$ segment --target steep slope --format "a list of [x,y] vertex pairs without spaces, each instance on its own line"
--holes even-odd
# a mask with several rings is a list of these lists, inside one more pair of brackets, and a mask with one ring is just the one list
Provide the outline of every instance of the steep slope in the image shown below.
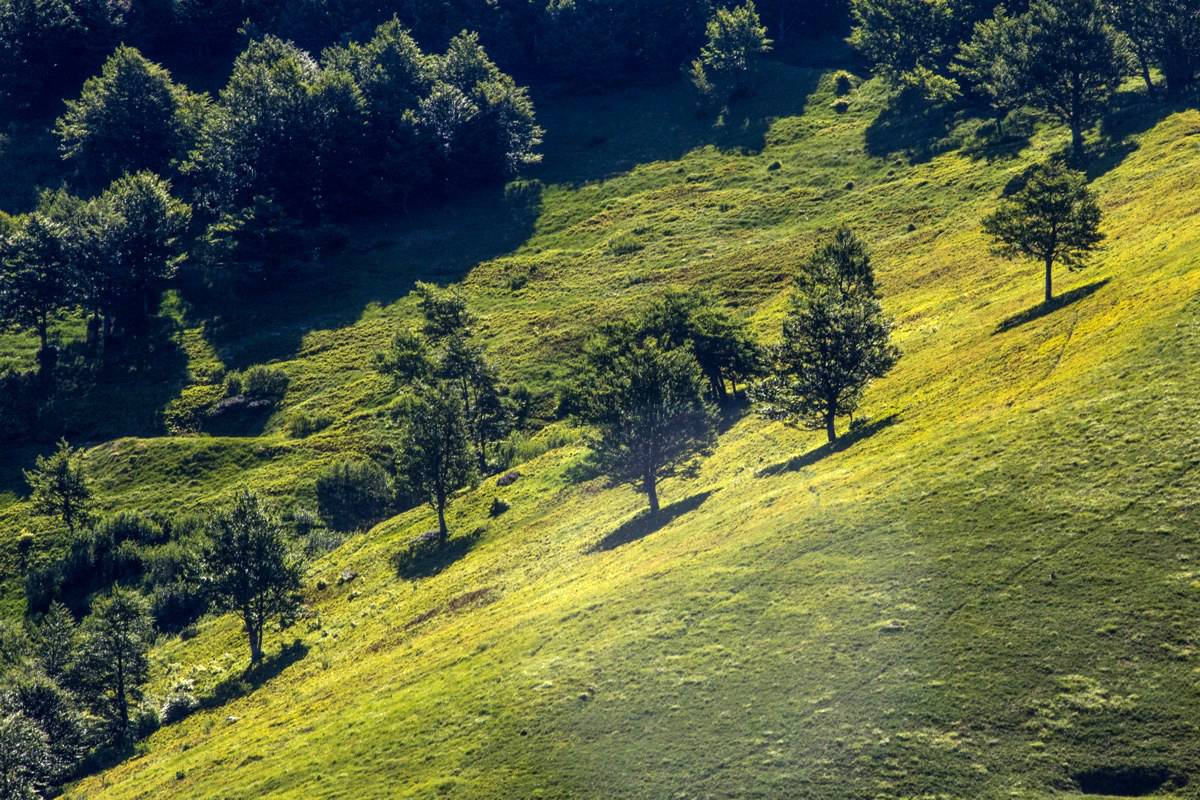
[[[845,221],[869,240],[905,359],[868,395],[868,434],[831,452],[817,438],[749,417],[733,420],[699,476],[666,484],[670,521],[652,532],[638,526],[639,498],[577,475],[580,447],[564,445],[521,467],[524,478],[503,490],[490,482],[459,500],[451,524],[461,533],[484,528],[477,544],[438,574],[413,583],[397,578],[390,557],[430,521],[422,509],[391,520],[311,565],[310,617],[273,644],[292,643],[243,688],[231,681],[245,659],[233,619],[206,620],[197,639],[167,642],[155,652],[155,693],[188,676],[211,695],[210,707],[153,735],[139,756],[72,789],[76,797],[1045,797],[1082,788],[1112,794],[1181,784],[1200,767],[1195,743],[1200,474],[1193,430],[1200,399],[1195,361],[1200,343],[1195,110],[1140,124],[1152,110],[1134,105],[1126,126],[1146,128],[1108,142],[1096,173],[1110,244],[1089,273],[1063,282],[1076,300],[1052,313],[1005,326],[1037,300],[1037,268],[1009,265],[990,256],[977,224],[1009,179],[1065,142],[1059,131],[1040,131],[1018,156],[974,148],[971,122],[939,131],[932,121],[898,117],[873,83],[854,91],[847,114],[836,113],[831,75],[780,66],[746,121],[711,133],[689,120],[684,90],[630,92],[561,113],[537,216],[525,241],[481,244],[463,279],[511,376],[537,381],[565,372],[564,357],[592,323],[674,284],[710,285],[748,309],[765,337],[776,328],[789,273],[817,235]],[[246,481],[285,497],[304,497],[313,465],[370,436],[387,394],[364,360],[412,310],[402,291],[413,271],[387,269],[444,249],[460,224],[483,242],[482,211],[357,256],[364,298],[382,302],[335,324],[298,307],[293,330],[281,325],[212,349],[226,365],[280,357],[295,381],[289,409],[312,403],[345,416],[329,431],[296,443],[272,431],[245,439],[174,437],[119,440],[90,452],[109,503],[150,506],[207,502]],[[650,116],[630,134],[621,121],[636,108]],[[485,514],[497,494],[513,507],[496,520]],[[1176,796],[1196,796],[1200,777]]]

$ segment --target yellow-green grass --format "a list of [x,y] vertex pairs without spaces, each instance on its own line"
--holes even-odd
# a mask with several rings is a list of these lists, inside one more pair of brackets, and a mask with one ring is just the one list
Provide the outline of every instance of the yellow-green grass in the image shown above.
[[[331,291],[266,310],[275,319],[235,337],[192,337],[193,365],[277,359],[294,380],[284,407],[261,436],[125,438],[92,448],[87,458],[108,507],[185,508],[208,504],[244,484],[305,502],[317,466],[380,435],[389,392],[368,361],[414,308],[403,289],[415,275],[461,277],[507,375],[539,384],[570,373],[569,355],[598,319],[635,307],[669,285],[707,285],[749,312],[764,338],[777,329],[789,276],[818,235],[848,222],[870,242],[904,359],[866,398],[875,432],[831,453],[812,435],[748,417],[733,422],[697,477],[666,483],[667,524],[608,550],[596,546],[636,531],[643,500],[630,491],[576,478],[581,448],[564,446],[521,466],[522,480],[502,490],[491,481],[457,499],[450,521],[460,536],[483,527],[479,543],[439,574],[414,583],[397,578],[390,557],[432,521],[421,508],[385,523],[310,565],[306,619],[273,641],[273,651],[299,638],[248,691],[156,733],[136,757],[71,789],[77,797],[1069,797],[1078,772],[1104,767],[1153,767],[1196,776],[1197,644],[1200,455],[1195,448],[1200,328],[1195,134],[1200,113],[1174,112],[1110,152],[1096,178],[1110,242],[1088,273],[1059,277],[1062,290],[1090,287],[1077,302],[1000,332],[1001,323],[1035,305],[1039,269],[994,259],[977,224],[1013,175],[1066,143],[1061,131],[1042,129],[1017,158],[952,150],[912,165],[878,143],[884,92],[872,82],[854,91],[847,114],[835,112],[830,77],[780,65],[740,123],[713,132],[693,117],[685,88],[638,90],[547,110],[548,158],[540,216],[516,242],[490,199],[389,232],[363,231],[355,240],[392,243],[339,258]],[[152,696],[189,677],[204,694],[241,671],[247,654],[233,618],[206,619],[196,639],[166,641],[155,650]],[[297,407],[334,413],[336,425],[299,443],[278,431]],[[512,504],[497,520],[486,515],[494,496]],[[12,502],[0,523],[22,519],[23,503]],[[522,269],[532,273],[519,290],[508,278]]]

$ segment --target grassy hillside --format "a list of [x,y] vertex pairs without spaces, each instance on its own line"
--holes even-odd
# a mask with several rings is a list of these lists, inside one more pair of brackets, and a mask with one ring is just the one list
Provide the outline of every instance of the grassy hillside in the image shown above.
[[[776,331],[790,275],[817,236],[847,222],[870,242],[904,359],[867,397],[867,434],[831,450],[812,436],[747,416],[732,419],[699,476],[665,484],[666,523],[650,531],[639,520],[642,498],[577,476],[582,448],[566,443],[519,467],[524,478],[502,490],[490,481],[457,501],[450,523],[459,534],[483,530],[460,559],[416,583],[397,578],[390,557],[432,521],[423,509],[393,519],[310,565],[307,619],[270,643],[274,657],[259,673],[238,680],[247,655],[232,618],[205,620],[197,638],[157,647],[152,694],[190,677],[209,698],[206,709],[152,736],[137,757],[72,789],[70,797],[1029,797],[1164,790],[1178,797],[1200,796],[1197,746],[1200,584],[1200,462],[1194,430],[1200,403],[1200,281],[1194,110],[1167,114],[1125,95],[1093,169],[1110,242],[1089,272],[1061,279],[1072,300],[1048,315],[1026,313],[1039,300],[1039,270],[995,260],[977,228],[1005,185],[1033,161],[1065,146],[1062,131],[1040,130],[1027,142],[988,148],[974,122],[911,117],[868,82],[837,112],[831,73],[779,64],[755,100],[716,129],[695,117],[685,87],[631,91],[546,109],[547,151],[540,201],[532,208],[491,196],[428,218],[355,232],[356,248],[329,263],[320,287],[297,287],[252,314],[218,324],[197,309],[179,308],[187,359],[174,386],[181,403],[224,368],[275,360],[293,377],[285,406],[259,430],[237,437],[153,436],[156,408],[87,454],[106,505],[154,510],[203,506],[248,483],[284,501],[308,502],[317,466],[380,437],[389,392],[368,361],[415,309],[406,292],[418,277],[464,282],[507,377],[543,384],[570,373],[570,355],[590,327],[672,285],[707,285],[750,313],[764,338]],[[288,415],[306,410],[334,414],[335,426],[301,441],[283,434]],[[15,479],[0,530],[24,524]],[[486,515],[496,495],[513,507],[497,520]]]

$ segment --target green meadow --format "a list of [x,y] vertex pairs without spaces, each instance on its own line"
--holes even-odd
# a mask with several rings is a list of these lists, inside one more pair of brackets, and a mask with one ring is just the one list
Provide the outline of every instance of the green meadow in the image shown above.
[[[1085,272],[1057,274],[1061,303],[1042,313],[1039,265],[1005,262],[991,253],[979,223],[1023,170],[1069,145],[1067,132],[1029,118],[1008,126],[1014,137],[994,142],[988,122],[903,109],[876,79],[837,97],[838,52],[773,63],[757,93],[720,120],[700,116],[685,82],[539,104],[546,160],[522,181],[430,212],[355,224],[348,246],[260,304],[218,317],[185,291],[166,300],[180,355],[151,380],[122,378],[81,408],[87,464],[102,509],[168,513],[209,509],[249,485],[285,510],[315,507],[314,478],[329,463],[388,446],[394,390],[371,361],[418,312],[410,290],[418,279],[462,285],[504,379],[547,390],[572,377],[582,342],[600,323],[638,309],[670,287],[706,287],[749,317],[761,341],[776,339],[794,273],[820,238],[847,224],[868,242],[902,359],[866,396],[862,431],[829,447],[822,436],[763,420],[748,409],[727,413],[717,447],[696,475],[663,484],[664,520],[647,525],[641,496],[586,474],[582,433],[559,421],[521,444],[520,480],[501,488],[493,478],[455,498],[450,515],[454,560],[419,581],[398,577],[392,556],[434,523],[425,507],[392,518],[306,565],[305,612],[292,628],[270,634],[266,664],[246,676],[247,646],[233,616],[205,618],[195,639],[162,638],[154,650],[150,695],[164,697],[179,680],[193,680],[205,707],[142,742],[133,758],[70,787],[68,798],[315,798],[1044,798],[1126,793],[1199,797],[1200,665],[1200,371],[1199,112],[1151,105],[1131,82],[1090,140],[1092,185],[1104,210],[1105,246]],[[288,396],[270,415],[236,431],[192,433],[189,412],[220,395],[223,372],[269,362],[289,374]],[[40,555],[63,545],[28,514],[21,472],[36,452],[13,449],[0,468],[0,560],[15,565],[17,533],[32,531]],[[0,364],[32,364],[35,342],[14,334],[0,336]],[[333,424],[302,439],[288,433],[298,415],[328,415]],[[3,582],[3,611],[19,615],[24,602],[20,580]],[[497,496],[511,509],[491,518]]]

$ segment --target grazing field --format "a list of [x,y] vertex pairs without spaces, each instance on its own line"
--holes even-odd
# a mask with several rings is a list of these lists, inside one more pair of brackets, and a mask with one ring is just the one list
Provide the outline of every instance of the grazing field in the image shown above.
[[[348,452],[369,452],[387,441],[390,386],[370,365],[398,327],[415,320],[414,281],[461,282],[505,378],[545,389],[570,376],[581,342],[599,322],[635,308],[670,286],[706,286],[749,315],[761,339],[776,337],[792,275],[819,237],[846,223],[869,243],[903,359],[867,393],[865,426],[836,445],[748,414],[728,413],[718,446],[697,475],[663,485],[664,519],[651,527],[640,516],[645,498],[586,475],[579,433],[558,422],[527,443],[519,481],[501,488],[493,478],[455,500],[450,516],[455,558],[418,581],[398,577],[391,558],[434,519],[423,507],[387,521],[307,565],[304,618],[268,642],[268,661],[245,677],[246,645],[232,616],[203,620],[197,638],[164,640],[154,649],[151,694],[162,697],[182,678],[194,681],[205,707],[147,739],[134,757],[69,789],[68,797],[599,797],[1039,798],[1095,794],[1200,797],[1200,690],[1200,457],[1195,430],[1200,408],[1199,113],[1148,105],[1131,84],[1090,146],[1108,242],[1087,272],[1058,275],[1062,300],[1043,313],[1039,266],[1008,263],[991,255],[979,223],[1025,167],[1067,147],[1069,135],[1048,125],[1009,125],[1016,138],[990,142],[987,122],[918,115],[896,104],[877,80],[854,85],[839,107],[835,70],[777,62],[755,95],[717,124],[695,114],[692,93],[681,83],[541,106],[546,158],[528,183],[394,223],[363,222],[346,250],[257,309],[216,319],[197,298],[169,300],[181,357],[168,377],[132,388],[118,415],[79,425],[102,507],[157,512],[205,508],[249,484],[287,508],[312,505],[315,472]],[[169,422],[218,388],[220,371],[262,363],[278,364],[292,379],[283,405],[253,428],[216,435],[170,434]],[[0,531],[27,527],[20,471],[32,449],[0,469]],[[287,435],[290,417],[327,414],[334,423],[303,440]],[[0,359],[32,359],[30,341],[0,337]],[[4,609],[20,612],[21,584],[6,582]],[[496,496],[511,510],[488,516]]]

